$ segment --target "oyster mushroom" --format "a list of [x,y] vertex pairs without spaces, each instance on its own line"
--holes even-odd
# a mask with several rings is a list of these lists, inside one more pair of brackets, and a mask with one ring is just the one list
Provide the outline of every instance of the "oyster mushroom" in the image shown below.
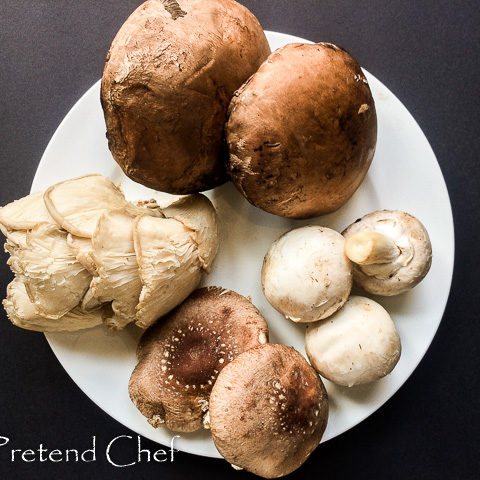
[[12,202],[5,206],[0,208],[0,230],[7,240],[4,250],[12,255],[17,248],[26,248],[26,238],[27,230],[34,228],[39,223],[49,223],[54,224],[56,223],[49,213],[45,206],[43,199],[43,192],[37,192]]
[[50,187],[45,191],[44,202],[50,214],[60,226],[68,232],[79,237],[91,238],[99,218],[105,211],[124,207],[128,204],[119,188],[114,185],[111,180],[101,175],[95,174],[64,181]]
[[96,326],[102,324],[102,310],[98,309],[86,312],[78,306],[74,308],[58,319],[43,317],[37,314],[36,305],[31,302],[26,290],[23,282],[17,277],[7,287],[7,298],[3,301],[3,305],[11,322],[15,325],[22,328],[35,331],[47,332],[62,331],[75,331]]
[[33,228],[39,223],[56,223],[48,211],[43,200],[43,192],[37,192],[16,200],[1,208],[0,209],[0,224],[4,227],[5,231],[26,230]]
[[129,391],[132,401],[153,427],[165,426],[173,431],[190,432],[199,429],[208,410],[208,401],[213,384],[222,368],[244,351],[268,342],[268,327],[262,316],[249,300],[235,292],[217,287],[208,287],[197,290],[181,305],[155,325],[147,330],[141,339],[137,351],[138,363],[130,379]]
[[230,464],[266,478],[277,478],[288,474],[300,467],[320,442],[327,423],[328,415],[328,401],[326,391],[322,382],[315,371],[297,351],[290,347],[281,345],[265,344],[241,354],[221,371],[210,395],[210,423],[213,440],[219,452]]
[[383,210],[369,213],[345,229],[343,233],[346,240],[345,247],[345,253],[354,264],[353,275],[354,282],[368,292],[374,294],[388,296],[398,295],[416,286],[426,275],[430,269],[432,258],[432,250],[428,232],[418,219],[407,213],[391,210]]
[[370,299],[359,296],[351,296],[343,307],[330,318],[307,326],[305,341],[306,351],[312,365],[322,376],[337,384],[350,387],[355,385],[373,382],[383,377],[391,372],[399,360],[401,352],[401,342],[395,326],[389,314],[381,305]]
[[265,257],[262,270],[262,285],[265,296],[272,306],[289,319],[295,322],[310,322],[326,318],[340,308],[345,302],[349,296],[352,284],[352,266],[344,252],[344,238],[337,232],[326,227],[314,226],[306,226],[289,231],[272,244]]
[[195,194],[182,197],[163,209],[163,213],[166,217],[178,220],[188,228],[195,232],[195,240],[198,245],[198,256],[203,269],[208,272],[212,261],[216,254],[218,247],[218,230],[216,212],[208,198],[200,194]]
[[91,283],[91,288],[94,296],[102,302],[112,302],[111,306],[113,315],[104,322],[108,327],[118,330],[136,319],[136,308],[142,288],[134,246],[133,233],[135,218],[129,215],[125,208],[123,209],[104,212],[99,219],[91,241],[96,274]]
[[9,259],[8,263],[16,275],[24,282],[29,298],[35,305],[37,314],[43,317],[54,319],[58,319],[78,305],[89,288],[91,276],[76,259],[66,241],[67,233],[56,225],[45,223],[41,223],[27,232],[26,241],[26,248],[18,248]]
[[[216,216],[214,208],[208,199],[201,195],[195,195],[182,201],[187,207],[181,214],[178,204],[164,210],[166,215],[174,215],[174,218],[158,218],[146,215],[137,217],[134,224],[134,243],[140,278],[143,285],[137,308],[137,325],[143,328],[150,326],[154,321],[167,313],[184,300],[198,285],[201,279],[202,268],[207,271],[217,251],[218,239]],[[189,209],[199,214],[194,216]]]

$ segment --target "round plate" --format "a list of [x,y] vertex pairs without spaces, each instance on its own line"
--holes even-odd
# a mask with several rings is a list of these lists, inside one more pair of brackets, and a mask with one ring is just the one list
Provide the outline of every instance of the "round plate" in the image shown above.
[[[290,220],[274,216],[253,207],[229,183],[206,193],[217,209],[221,230],[220,250],[209,275],[205,275],[202,285],[218,285],[251,297],[269,323],[272,342],[291,345],[304,354],[304,327],[286,320],[268,304],[261,290],[260,274],[263,258],[271,243],[287,230],[308,224],[324,225],[340,231],[360,216],[377,209],[400,209],[417,216],[428,229],[433,246],[434,258],[431,270],[425,280],[411,292],[392,298],[374,298],[392,314],[402,340],[402,356],[392,374],[374,384],[353,388],[342,388],[325,381],[330,400],[330,417],[323,441],[330,439],[353,427],[375,411],[395,393],[416,368],[431,342],[441,320],[448,296],[453,272],[454,244],[453,220],[447,189],[438,164],[426,138],[412,116],[397,98],[377,79],[366,73],[376,104],[378,119],[378,141],[374,161],[362,185],[346,205],[333,214],[306,221]],[[169,445],[173,433],[165,429],[153,429],[130,401],[127,388],[130,375],[136,363],[135,348],[142,331],[132,325],[120,333],[112,333],[101,327],[81,332],[47,334],[46,338],[61,364],[84,393],[108,414],[130,429],[160,444]],[[100,82],[96,82],[82,97],[63,120],[51,140],[41,160],[32,185],[32,191],[42,190],[57,182],[90,173],[102,173],[121,185],[128,199],[156,198],[163,202],[172,197],[142,187],[125,177],[108,150],[103,114],[99,100]],[[174,443],[180,450],[203,456],[220,457],[207,430],[190,434],[182,434]],[[267,37],[273,50],[291,42],[307,42],[301,38],[267,31]]]

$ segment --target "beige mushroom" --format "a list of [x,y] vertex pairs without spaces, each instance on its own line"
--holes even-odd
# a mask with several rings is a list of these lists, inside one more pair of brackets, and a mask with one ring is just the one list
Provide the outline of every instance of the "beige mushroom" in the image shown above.
[[113,315],[105,320],[106,325],[113,330],[118,330],[136,319],[136,309],[142,288],[134,246],[133,232],[135,220],[124,207],[123,209],[105,211],[99,219],[91,240],[96,273],[91,283],[92,294],[102,302],[112,302],[111,306]]
[[241,354],[221,371],[210,395],[210,422],[213,440],[220,454],[231,464],[266,478],[277,478],[288,474],[301,466],[320,442],[327,423],[328,415],[328,401],[326,391],[322,382],[314,370],[300,354],[292,348],[281,345],[265,344]]
[[165,426],[173,431],[190,432],[199,429],[208,410],[208,401],[213,384],[222,368],[244,351],[268,341],[268,329],[265,321],[256,308],[244,297],[234,292],[217,287],[210,287],[197,290],[180,306],[171,313],[145,332],[138,346],[137,355],[139,362],[132,374],[129,385],[129,391],[132,401],[153,427]]
[[33,228],[39,223],[56,223],[46,208],[43,199],[43,192],[37,192],[16,200],[1,208],[0,209],[0,224],[5,228],[1,231],[7,236],[4,231],[27,230]]
[[157,218],[146,215],[137,217],[134,224],[134,243],[140,278],[143,285],[137,309],[137,325],[143,328],[150,326],[154,321],[167,313],[184,300],[198,285],[201,279],[202,269],[208,270],[218,248],[218,235],[215,209],[206,197],[194,194],[193,198],[182,200],[182,204],[186,206],[185,213],[180,213],[178,204],[164,210],[166,215],[174,215],[175,218]]
[[7,262],[14,272],[25,284],[26,290],[30,299],[35,305],[37,314],[43,317],[54,319],[60,318],[79,304],[89,287],[91,276],[76,259],[67,243],[67,233],[54,224],[41,223],[27,232],[26,247],[17,249]]
[[337,384],[350,387],[355,385],[373,382],[383,377],[391,372],[399,360],[401,352],[401,342],[395,326],[389,314],[382,306],[370,299],[359,296],[351,296],[342,308],[329,318],[307,326],[305,341],[306,351],[312,365],[322,376]]
[[306,226],[289,231],[272,244],[265,257],[262,270],[262,283],[264,294],[272,306],[291,320],[295,322],[310,322],[325,318],[332,314],[342,306],[349,296],[352,284],[352,265],[345,255],[344,250],[344,238],[337,232],[326,227],[314,226]]
[[10,320],[14,325],[25,329],[44,332],[67,331],[75,331],[96,326],[102,324],[102,309],[97,309],[86,312],[78,306],[74,308],[61,317],[57,319],[48,318],[38,315],[36,305],[32,303],[28,295],[23,282],[17,276],[7,287],[7,298],[3,301],[3,305]]
[[345,229],[343,233],[346,240],[345,247],[345,253],[354,264],[353,276],[354,282],[368,292],[374,294],[387,296],[398,295],[416,286],[426,275],[430,269],[432,258],[432,250],[430,241],[427,231],[420,221],[411,215],[400,211],[383,210],[369,213]]
[[119,188],[114,185],[111,180],[101,175],[95,174],[64,181],[50,187],[45,191],[44,200],[46,207],[51,215],[60,226],[68,232],[79,237],[91,238],[99,218],[105,211],[124,207],[128,204]]

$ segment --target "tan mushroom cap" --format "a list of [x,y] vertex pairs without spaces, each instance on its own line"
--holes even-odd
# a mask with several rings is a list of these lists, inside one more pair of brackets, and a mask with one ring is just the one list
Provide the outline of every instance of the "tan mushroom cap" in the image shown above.
[[272,244],[265,257],[262,270],[262,285],[265,296],[272,306],[289,319],[295,322],[310,322],[325,318],[332,314],[345,303],[350,293],[352,285],[352,265],[344,253],[345,241],[341,234],[329,228],[317,226],[306,226],[289,231]]
[[203,419],[208,409],[208,401],[213,384],[222,368],[244,351],[268,342],[268,327],[263,317],[249,300],[235,292],[218,287],[205,287],[197,290],[181,305],[145,332],[138,346],[137,355],[139,362],[131,376],[129,386],[130,397],[135,405],[154,427],[165,426],[174,431],[189,432],[201,429]]
[[405,212],[394,210],[383,210],[369,213],[346,228],[342,233],[346,240],[346,253],[354,263],[353,276],[354,282],[368,292],[376,295],[391,296],[401,294],[416,286],[427,274],[430,268],[432,260],[432,249],[428,233],[422,223],[415,217]]
[[373,382],[390,373],[396,365],[400,357],[401,351],[401,343],[396,327],[387,311],[375,301],[361,296],[351,296],[343,307],[330,318],[307,326],[305,341],[306,351],[312,365],[322,376],[337,384],[350,387],[355,385]]
[[235,360],[222,370],[214,386],[210,399],[210,422],[213,439],[220,454],[231,464],[266,478],[276,478],[286,475],[301,466],[320,442],[328,420],[328,398],[322,382],[314,370],[301,355],[293,348],[281,345],[265,344],[239,355]]

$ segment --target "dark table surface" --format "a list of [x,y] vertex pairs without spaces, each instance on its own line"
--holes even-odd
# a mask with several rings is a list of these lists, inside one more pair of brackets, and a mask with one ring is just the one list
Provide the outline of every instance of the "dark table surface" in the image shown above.
[[[252,0],[242,2],[255,13],[265,29],[293,34],[316,41],[331,41],[349,50],[365,68],[382,81],[402,100],[421,126],[436,153],[450,193],[455,220],[456,254],[453,284],[445,315],[432,345],[417,370],[389,402],[360,425],[321,446],[291,478],[422,479],[480,479],[479,451],[479,285],[476,271],[480,262],[478,211],[480,207],[479,63],[480,51],[480,17],[477,2],[452,0],[423,1],[337,0],[320,1]],[[0,0],[0,206],[27,194],[42,152],[60,121],[88,87],[100,77],[107,49],[117,29],[139,2],[134,0],[38,0],[34,1]],[[135,435],[95,406],[70,379],[52,353],[42,334],[24,331],[11,326],[2,309],[0,327],[0,436],[10,438],[10,445],[0,447],[0,479],[102,478],[145,478],[149,475],[167,479],[252,478],[246,472],[234,472],[226,462],[177,453],[173,463],[143,463],[120,469],[109,464],[102,453],[109,441],[120,435]],[[46,448],[88,448],[95,434],[99,453],[94,463],[10,461],[10,448],[37,449],[42,442]],[[0,288],[2,296],[12,276],[5,263],[6,254],[0,256]],[[116,449],[117,460],[129,463],[135,452],[130,442]],[[159,447],[144,438],[143,446],[153,450]]]

